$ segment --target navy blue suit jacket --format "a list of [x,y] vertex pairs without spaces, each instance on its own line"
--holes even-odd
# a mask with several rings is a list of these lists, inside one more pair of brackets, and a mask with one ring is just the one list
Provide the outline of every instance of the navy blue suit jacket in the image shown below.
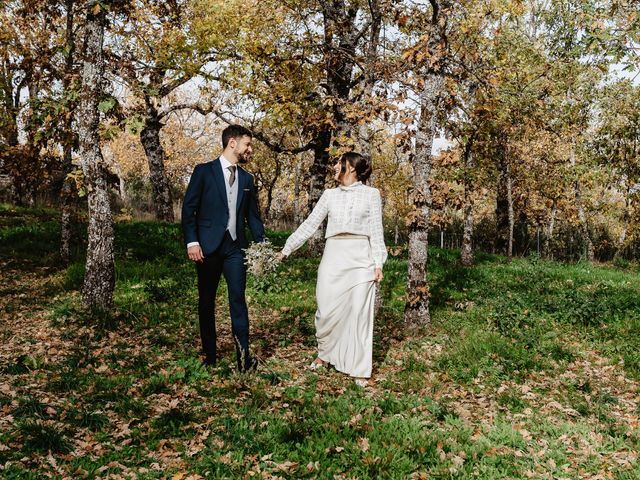
[[[212,254],[220,245],[228,225],[229,217],[225,180],[220,160],[197,165],[194,170],[187,188],[182,208],[182,225],[185,243],[199,242],[204,255]],[[256,193],[252,175],[238,166],[236,178],[238,185],[238,196],[236,204],[236,213],[237,217],[236,228],[237,238],[240,248],[246,248],[248,244],[245,232],[245,227],[248,223],[254,241],[261,243],[264,239],[264,227],[259,212]]]

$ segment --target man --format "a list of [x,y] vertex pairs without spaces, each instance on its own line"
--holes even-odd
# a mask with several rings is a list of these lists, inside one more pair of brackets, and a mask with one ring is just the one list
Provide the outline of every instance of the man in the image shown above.
[[252,151],[252,133],[240,125],[229,125],[222,133],[223,153],[218,159],[196,166],[190,180],[184,199],[182,211],[182,225],[189,258],[196,263],[199,299],[198,308],[200,331],[205,357],[204,364],[215,365],[217,359],[215,317],[215,299],[220,278],[223,273],[227,283],[232,327],[239,371],[256,370],[258,360],[249,355],[249,326],[248,311],[245,297],[246,275],[243,250],[248,244],[245,234],[245,220],[255,242],[264,242],[264,227],[259,213],[253,177],[237,165],[246,162]]

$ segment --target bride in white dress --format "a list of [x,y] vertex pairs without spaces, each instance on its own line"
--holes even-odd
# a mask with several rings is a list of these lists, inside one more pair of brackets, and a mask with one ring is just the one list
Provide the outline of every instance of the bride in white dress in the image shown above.
[[288,256],[302,245],[317,229],[327,216],[326,244],[318,272],[316,292],[317,308],[315,323],[319,354],[310,367],[315,370],[329,363],[338,370],[353,377],[358,385],[365,386],[371,375],[372,363],[374,306],[375,300],[375,283],[383,280],[382,268],[387,256],[383,234],[381,200],[379,191],[364,184],[371,174],[371,161],[359,154],[351,152],[343,155],[334,166],[335,178],[340,184],[337,188],[325,190],[310,215],[288,239],[281,253],[282,257]]

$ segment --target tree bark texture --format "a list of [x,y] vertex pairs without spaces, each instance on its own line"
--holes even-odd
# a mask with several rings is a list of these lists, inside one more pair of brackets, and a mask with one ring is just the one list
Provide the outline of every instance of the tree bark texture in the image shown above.
[[323,50],[324,67],[326,74],[326,82],[327,94],[334,99],[331,109],[332,123],[323,125],[316,134],[314,152],[314,160],[311,170],[311,182],[309,200],[309,211],[316,204],[325,187],[325,183],[330,160],[329,150],[333,146],[338,147],[350,141],[351,127],[347,122],[344,107],[349,101],[353,85],[352,78],[355,61],[357,38],[357,30],[355,24],[359,8],[355,6],[348,6],[344,0],[330,0],[322,4],[323,26],[324,31]]
[[508,162],[506,168],[507,180],[507,193],[508,215],[508,241],[507,256],[510,261],[513,256],[514,225],[515,223],[514,215],[513,194],[513,184],[512,180],[510,164]]
[[[590,236],[587,218],[583,202],[580,181],[576,173],[576,177],[574,181],[574,187],[575,203],[578,217],[585,255],[588,262],[594,262],[594,248]],[[574,168],[576,164],[575,152],[572,152],[571,157],[571,164]]]
[[474,223],[474,204],[473,204],[471,171],[473,167],[472,144],[468,143],[465,147],[463,152],[464,158],[464,187],[463,210],[464,214],[463,223],[463,236],[461,250],[461,263],[465,266],[472,266],[474,261],[472,240]]
[[625,187],[625,192],[624,196],[625,204],[623,212],[622,225],[622,230],[619,236],[615,254],[614,253],[614,258],[619,258],[622,254],[626,245],[627,236],[631,219],[631,191],[629,183],[628,178],[624,177],[623,180]]
[[297,158],[295,167],[294,180],[294,187],[293,210],[293,221],[296,226],[302,222],[303,216],[300,210],[300,203],[299,199],[301,190],[301,184],[300,180],[302,165],[302,158]]
[[553,237],[556,217],[557,215],[557,205],[558,201],[555,197],[552,202],[552,205],[549,220],[547,226],[547,230],[545,235],[544,250],[544,255],[548,258],[552,258],[551,243]]
[[355,64],[358,31],[355,24],[358,14],[358,7],[354,5],[349,5],[343,0],[330,0],[322,4],[324,24],[324,59],[326,67],[328,92],[335,100],[332,105],[333,120],[336,128],[333,133],[333,146],[338,147],[353,143],[352,134],[353,125],[347,120],[343,107],[349,102],[353,85],[352,80],[353,71]]
[[410,214],[409,231],[407,300],[405,306],[404,321],[409,324],[425,324],[430,322],[429,299],[429,289],[426,277],[427,273],[428,245],[428,229],[430,213],[431,195],[429,182],[431,173],[433,141],[436,133],[436,100],[444,84],[444,78],[440,75],[429,73],[425,76],[425,82],[420,101],[421,105],[420,118],[416,138],[415,154],[412,159],[413,175],[413,183],[411,197],[412,210]]
[[497,163],[498,174],[496,190],[496,234],[494,246],[496,253],[500,253],[505,255],[508,253],[509,235],[509,177],[507,163],[504,158],[500,158]]
[[[377,78],[376,71],[376,64],[378,56],[378,47],[380,42],[380,38],[382,23],[382,14],[379,0],[369,0],[371,19],[371,24],[369,34],[369,43],[366,55],[365,63],[364,82],[362,86],[362,92],[360,96],[365,105],[371,108],[373,93],[373,89]],[[370,128],[370,122],[364,120],[359,127],[358,137],[361,153],[371,158],[373,157],[373,134]]]
[[140,139],[146,154],[149,168],[155,214],[158,221],[174,222],[174,216],[172,196],[164,165],[165,161],[165,152],[162,146],[160,138],[160,131],[163,126],[157,110],[154,106],[151,98],[147,97],[145,101],[147,105],[144,128],[140,131]]
[[[259,168],[254,174],[256,179],[259,190],[266,190],[266,204],[262,211],[264,220],[267,221],[271,218],[271,212],[273,200],[273,192],[282,172],[282,161],[280,157],[276,155],[275,164],[275,169],[268,167],[263,170]],[[257,192],[259,195],[260,191]]]
[[[67,177],[72,172],[72,155],[73,141],[72,116],[68,114],[65,124],[65,138],[62,145],[63,151],[63,172],[65,176],[61,192],[61,212],[60,256],[63,263],[67,264],[70,259],[71,227],[71,223],[73,204],[77,194],[73,181]],[[73,27],[74,23],[74,6],[75,0],[66,0],[65,4],[66,8],[66,46],[67,52],[65,60],[65,67],[63,83],[63,89],[67,92],[71,84],[71,78],[73,74],[73,63],[75,52],[75,39]]]
[[[314,151],[314,157],[310,172],[311,177],[310,181],[308,201],[308,211],[311,212],[317,203],[325,188],[327,173],[329,166],[329,150],[331,143],[332,130],[326,126],[317,136]],[[324,243],[324,228],[319,228],[307,242],[310,251],[318,253],[322,250]]]
[[83,302],[92,309],[109,310],[112,306],[115,281],[114,268],[114,241],[113,222],[108,189],[106,170],[100,147],[98,106],[104,81],[104,66],[103,46],[106,17],[106,9],[97,1],[91,1],[87,6],[87,16],[85,36],[86,48],[82,74],[80,99],[77,122],[79,138],[79,151],[84,178],[88,193],[88,205],[89,215],[87,260],[82,295]]

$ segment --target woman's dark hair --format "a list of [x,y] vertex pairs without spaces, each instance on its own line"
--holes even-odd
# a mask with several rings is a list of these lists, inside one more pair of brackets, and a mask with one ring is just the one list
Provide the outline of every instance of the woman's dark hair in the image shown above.
[[348,162],[350,166],[354,168],[358,180],[364,183],[366,183],[372,172],[371,160],[367,157],[355,152],[347,152],[341,156],[340,160],[342,173],[344,173],[346,169],[346,163]]

